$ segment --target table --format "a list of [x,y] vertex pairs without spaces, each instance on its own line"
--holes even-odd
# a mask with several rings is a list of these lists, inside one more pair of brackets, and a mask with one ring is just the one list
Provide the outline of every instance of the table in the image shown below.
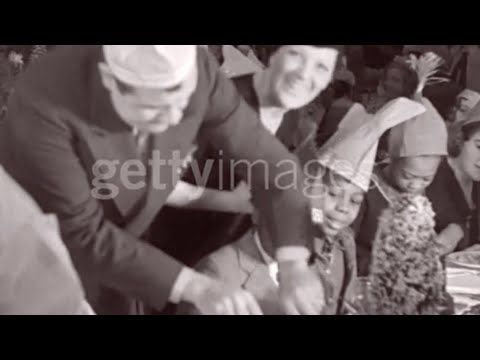
[[460,315],[472,307],[480,304],[480,270],[474,270],[460,267],[449,264],[447,266],[447,290],[452,297],[455,303],[455,314]]

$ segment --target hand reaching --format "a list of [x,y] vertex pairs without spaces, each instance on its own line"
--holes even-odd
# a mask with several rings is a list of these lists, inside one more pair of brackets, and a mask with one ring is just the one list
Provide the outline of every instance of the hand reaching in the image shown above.
[[326,304],[324,288],[320,279],[316,273],[310,268],[306,262],[296,261],[297,262],[280,263],[280,299],[285,311],[288,315],[320,315]]
[[201,274],[196,274],[187,286],[183,295],[183,300],[193,305],[204,315],[262,315],[262,312],[257,302],[251,293],[239,288],[231,288],[226,284]]

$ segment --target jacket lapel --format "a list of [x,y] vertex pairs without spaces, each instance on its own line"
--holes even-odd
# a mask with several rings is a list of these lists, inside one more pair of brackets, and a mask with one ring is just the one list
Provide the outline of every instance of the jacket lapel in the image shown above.
[[[152,137],[152,147],[149,159],[152,166],[149,166],[150,171],[146,195],[146,202],[142,208],[131,220],[127,226],[127,230],[132,233],[138,235],[143,233],[154,220],[155,217],[166,202],[168,198],[185,171],[189,166],[198,147],[196,142],[199,129],[203,119],[202,112],[197,110],[202,108],[198,103],[201,99],[197,96],[194,96],[186,110],[185,115],[180,124]],[[159,168],[157,160],[163,161]]]

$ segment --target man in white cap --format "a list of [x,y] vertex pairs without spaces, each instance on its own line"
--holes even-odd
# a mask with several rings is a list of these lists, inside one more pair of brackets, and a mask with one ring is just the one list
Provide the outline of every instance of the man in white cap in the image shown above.
[[[38,202],[44,211],[58,214],[63,238],[71,254],[93,307],[100,314],[139,313],[141,303],[161,311],[168,301],[193,303],[203,314],[258,314],[259,309],[252,296],[243,290],[233,288],[190,270],[144,240],[162,234],[148,234],[150,225],[172,191],[195,145],[209,142],[224,151],[226,157],[243,160],[244,173],[250,172],[253,189],[269,200],[256,204],[268,223],[267,227],[275,241],[280,269],[282,303],[297,313],[317,314],[324,306],[322,285],[308,267],[311,237],[307,199],[298,191],[303,181],[299,175],[297,185],[281,191],[275,187],[275,178],[297,161],[262,125],[252,110],[244,103],[231,82],[221,73],[215,60],[205,50],[192,45],[92,45],[62,47],[48,55],[30,68],[19,83],[11,101],[0,151],[5,168]],[[268,167],[246,165],[261,160]]]

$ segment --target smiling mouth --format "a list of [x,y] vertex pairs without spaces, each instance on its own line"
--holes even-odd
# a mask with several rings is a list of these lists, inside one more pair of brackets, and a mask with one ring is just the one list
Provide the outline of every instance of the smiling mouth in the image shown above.
[[332,220],[328,218],[326,218],[326,220],[324,224],[326,227],[332,230],[337,231],[341,230],[343,228],[343,224],[337,221]]
[[285,85],[285,90],[289,93],[296,93],[303,90],[304,86],[303,88],[301,81],[296,80],[292,80],[288,81],[288,79]]

